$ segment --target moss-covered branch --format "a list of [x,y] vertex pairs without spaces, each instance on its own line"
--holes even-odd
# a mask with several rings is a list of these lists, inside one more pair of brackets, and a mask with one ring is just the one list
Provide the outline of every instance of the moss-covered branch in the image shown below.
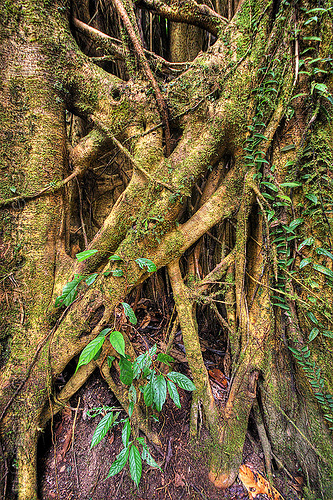
[[206,5],[197,3],[195,0],[189,0],[178,2],[174,1],[168,2],[161,0],[136,0],[137,5],[148,9],[172,21],[190,24],[203,28],[214,35],[217,36],[222,28],[225,26],[228,21],[212,9]]

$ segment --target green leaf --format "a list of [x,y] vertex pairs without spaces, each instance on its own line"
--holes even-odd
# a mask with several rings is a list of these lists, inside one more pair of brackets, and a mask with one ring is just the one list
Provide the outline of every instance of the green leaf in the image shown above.
[[153,391],[153,389],[152,380],[145,385],[143,395],[144,393],[144,401],[146,406],[148,407],[152,405],[154,400]]
[[141,478],[142,470],[142,463],[140,454],[138,448],[134,445],[132,445],[130,449],[129,458],[129,465],[131,477],[134,482],[138,486]]
[[131,419],[134,409],[134,403],[132,400],[129,404],[128,410],[128,414]]
[[291,198],[285,195],[280,195],[279,193],[278,198],[279,198],[283,200],[285,200],[289,203],[291,204],[292,202]]
[[255,158],[255,163],[259,163],[261,164],[266,163],[264,164],[269,164],[269,161],[265,159],[261,158]]
[[301,97],[303,97],[307,95],[306,93],[300,93],[298,94],[294,96],[293,96],[291,100]]
[[257,133],[252,136],[255,138],[266,140],[269,140],[267,137],[262,134]]
[[318,321],[315,315],[310,311],[308,311],[307,314],[308,318],[314,323],[317,325],[318,325]]
[[102,330],[99,334],[99,335],[103,335],[105,337],[111,330],[111,328],[106,328]]
[[120,373],[120,379],[123,384],[127,385],[131,385],[134,377],[132,365],[132,363],[128,360],[125,357],[121,356],[119,361]]
[[329,257],[332,261],[333,259],[333,254],[327,250],[323,248],[317,248],[316,250],[317,254],[322,255],[326,255],[324,256]]
[[124,447],[127,447],[129,443],[129,440],[131,432],[131,426],[128,418],[127,420],[126,418],[122,432],[122,440]]
[[285,304],[281,303],[272,303],[272,305],[283,309],[289,311],[289,307]]
[[121,471],[124,467],[126,464],[129,454],[129,447],[127,447],[122,450],[118,455],[115,460],[112,464],[108,474],[106,478],[111,477],[115,475]]
[[154,380],[152,384],[153,388],[153,397],[154,401],[157,411],[161,411],[164,403],[166,399],[167,390],[166,387],[166,381],[163,375],[159,374]]
[[109,257],[109,260],[114,261],[122,261],[123,259],[117,255],[113,255]]
[[170,366],[170,363],[172,363],[176,360],[170,356],[164,353],[159,353],[157,356],[157,360],[164,363],[169,366]]
[[129,304],[124,302],[122,302],[122,305],[124,309],[125,316],[129,318],[130,323],[131,323],[134,325],[138,324],[137,323],[137,319],[135,314],[133,310]]
[[319,41],[320,43],[321,39],[320,37],[313,36],[309,36],[307,37],[303,37],[303,40],[312,41]]
[[67,307],[75,300],[77,293],[77,288],[78,284],[82,281],[83,277],[79,275],[75,275],[73,280],[70,282],[65,284],[65,285],[62,290],[62,294],[56,298],[55,305],[55,307],[59,307],[63,305]]
[[300,261],[299,268],[301,269],[303,268],[311,262],[313,260],[310,258],[304,258],[306,259],[302,259],[301,263]]
[[298,249],[299,251],[305,246],[311,246],[314,242],[314,238],[312,237],[310,237],[303,240],[303,242],[299,245]]
[[275,211],[273,210],[268,210],[267,213],[267,221],[269,222],[275,215]]
[[326,12],[330,9],[326,9],[322,7],[316,7],[318,8],[313,8],[307,11],[306,13],[308,14],[316,12]]
[[120,413],[121,412],[117,412],[115,415],[113,411],[110,413],[106,414],[101,420],[97,426],[93,435],[90,447],[90,449],[92,448],[100,442],[104,437],[110,428],[114,426],[115,422],[118,417]]
[[329,330],[323,330],[323,332],[322,332],[324,336],[331,338],[333,338],[333,331]]
[[318,203],[318,197],[316,195],[312,194],[308,194],[304,196],[315,204],[317,205]]
[[78,364],[76,368],[75,373],[76,373],[80,366],[82,366],[88,364],[95,356],[101,348],[102,347],[105,340],[105,336],[100,334],[95,338],[83,349],[79,358]]
[[135,404],[137,401],[137,393],[135,388],[133,384],[132,384],[129,389],[129,393],[128,395],[129,401],[133,401]]
[[167,380],[167,386],[169,394],[175,405],[179,408],[181,408],[181,405],[179,395],[175,384],[171,381]]
[[157,270],[156,266],[150,259],[144,258],[139,258],[134,261],[139,265],[139,267],[142,269],[147,266],[148,272],[154,272]]
[[317,264],[313,264],[313,268],[319,272],[331,278],[333,278],[333,272],[331,270],[324,266]]
[[111,271],[114,277],[122,277],[124,274],[122,269],[116,269]]
[[113,367],[112,366],[112,364],[115,358],[114,356],[108,356],[107,359],[107,363],[109,368]]
[[92,274],[85,279],[85,281],[89,286],[94,283],[94,282],[96,279],[98,275],[98,273],[93,273],[95,274]]
[[326,85],[322,83],[312,82],[311,89],[311,94],[313,94],[314,90],[316,90],[320,93],[323,94],[327,93],[328,89],[327,90],[327,85]]
[[293,144],[289,145],[287,145],[282,148],[281,151],[281,152],[285,152],[296,149],[296,146]]
[[302,183],[298,182],[285,182],[280,184],[280,187],[284,187],[291,188],[298,187],[302,186]]
[[189,378],[182,374],[178,372],[170,372],[167,374],[167,378],[179,386],[179,387],[188,391],[194,391],[196,388],[194,384]]
[[123,335],[118,331],[113,331],[110,335],[110,339],[109,337],[110,342],[113,347],[121,356],[125,357],[125,341]]
[[161,467],[159,466],[153,458],[150,453],[147,445],[144,441],[144,439],[139,437],[137,440],[139,441],[143,448],[141,455],[142,459],[146,461],[149,466],[157,468],[162,471]]
[[304,222],[304,219],[302,218],[296,218],[298,219],[294,219],[289,225],[288,229],[293,231],[300,225]]
[[296,356],[301,356],[301,353],[297,350],[293,348],[289,347],[289,350]]
[[319,333],[319,329],[315,327],[315,328],[312,329],[309,335],[309,342],[313,341],[317,336]]
[[276,192],[278,192],[278,187],[271,183],[269,182],[263,181],[259,184],[262,185],[263,185]]
[[99,251],[97,250],[91,249],[93,250],[88,250],[81,252],[77,254],[76,255],[77,260],[80,262],[81,262],[87,259],[91,256],[97,253]]
[[262,196],[266,198],[267,199],[274,201],[274,197],[269,194],[265,192],[266,193],[262,193]]

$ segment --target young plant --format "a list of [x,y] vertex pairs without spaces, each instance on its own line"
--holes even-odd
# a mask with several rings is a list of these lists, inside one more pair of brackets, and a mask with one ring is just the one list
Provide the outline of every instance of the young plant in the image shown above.
[[[144,438],[137,435],[132,428],[132,416],[136,405],[143,401],[144,405],[152,408],[152,417],[158,421],[155,411],[160,412],[166,400],[168,394],[177,407],[181,407],[180,399],[177,387],[189,391],[195,391],[195,386],[189,378],[178,372],[171,370],[171,365],[175,360],[166,353],[158,353],[156,344],[133,360],[125,351],[125,340],[121,332],[106,327],[82,351],[77,365],[76,370],[94,360],[98,359],[107,338],[119,357],[120,381],[128,387],[128,417],[119,420],[120,411],[113,407],[106,407],[94,409],[95,413],[89,416],[94,417],[102,413],[103,417],[96,428],[91,443],[91,448],[97,445],[105,436],[109,430],[118,425],[123,424],[122,433],[122,441],[123,447],[112,464],[107,477],[111,477],[122,471],[128,461],[131,478],[138,487],[142,473],[142,460],[150,466],[162,470],[150,453]],[[62,294],[56,300],[56,307],[64,305],[68,307],[76,298],[78,285],[84,280],[89,287],[97,278],[98,272],[85,277],[78,275],[62,289]],[[132,325],[137,325],[137,318],[131,306],[125,302],[121,302],[124,313]],[[150,272],[156,271],[156,266],[152,261],[146,258],[139,258],[135,260],[139,267]],[[88,250],[76,255],[79,262],[84,260],[95,254],[98,250]],[[111,273],[116,277],[124,276],[121,268],[102,273],[105,277]],[[161,363],[169,367],[170,371],[166,374],[159,368]],[[108,259],[115,262],[119,262],[123,259],[117,255],[113,255]],[[108,356],[107,363],[110,368],[115,360],[115,356]]]

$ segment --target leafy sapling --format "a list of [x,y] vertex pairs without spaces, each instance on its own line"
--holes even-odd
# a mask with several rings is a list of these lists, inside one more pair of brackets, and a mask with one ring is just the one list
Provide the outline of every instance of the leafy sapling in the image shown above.
[[[146,407],[150,407],[158,412],[162,410],[168,393],[177,407],[181,407],[180,399],[177,387],[190,391],[195,390],[195,386],[189,378],[182,374],[174,371],[164,374],[159,368],[160,362],[170,367],[174,360],[171,356],[164,353],[156,354],[157,348],[156,344],[132,361],[125,352],[125,342],[122,334],[117,331],[112,331],[109,336],[110,343],[119,355],[120,380],[125,385],[129,386],[128,393],[129,404],[128,409],[128,419],[117,420],[120,414],[112,408],[103,417],[96,428],[91,443],[91,448],[99,443],[111,428],[122,423],[122,441],[123,447],[112,464],[107,477],[110,477],[118,473],[129,463],[130,476],[138,487],[142,473],[142,461],[146,462],[149,466],[161,469],[152,456],[143,437],[138,436],[132,431],[131,421],[135,406],[139,403],[138,390],[143,394],[143,401]],[[105,329],[82,351],[77,368],[91,361],[103,344],[111,329]],[[115,358],[110,356],[108,362],[110,368]]]
[[[137,435],[132,428],[132,417],[136,407],[140,402],[152,410],[152,417],[159,421],[154,412],[161,412],[168,394],[177,407],[181,407],[180,399],[177,387],[189,391],[195,391],[195,386],[191,380],[183,374],[173,371],[166,373],[160,369],[161,362],[170,369],[175,360],[170,356],[164,353],[158,353],[156,344],[146,351],[138,356],[132,361],[130,357],[125,351],[125,339],[121,332],[106,327],[82,351],[75,371],[93,360],[97,360],[107,338],[116,353],[117,357],[108,355],[106,361],[110,369],[114,362],[118,362],[120,382],[128,387],[128,417],[119,420],[120,411],[113,407],[103,407],[90,416],[94,417],[102,413],[103,416],[96,428],[91,443],[91,448],[99,444],[110,429],[123,423],[122,434],[122,441],[123,447],[112,464],[107,477],[110,477],[120,472],[128,461],[131,478],[138,487],[142,473],[142,461],[146,462],[149,466],[161,469],[150,453],[144,438]],[[68,306],[76,299],[78,286],[83,279],[89,287],[97,279],[98,273],[87,276],[76,275],[72,281],[66,284],[56,302],[56,306]],[[147,272],[155,272],[157,269],[155,264],[147,258],[139,258],[134,261],[142,269],[147,269]],[[137,318],[131,306],[125,302],[121,302],[124,313],[132,325],[137,325]],[[76,255],[78,261],[81,262],[95,254],[98,250],[87,250]],[[123,276],[123,269],[116,269],[102,273],[105,277],[111,274],[116,277]],[[123,262],[122,257],[113,254],[108,260],[115,262]]]

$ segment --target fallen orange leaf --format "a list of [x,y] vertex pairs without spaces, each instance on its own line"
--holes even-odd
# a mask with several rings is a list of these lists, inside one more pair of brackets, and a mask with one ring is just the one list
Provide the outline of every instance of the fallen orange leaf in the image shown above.
[[242,482],[244,486],[247,490],[250,500],[254,500],[258,494],[265,494],[271,500],[284,500],[278,491],[272,486],[269,483],[261,474],[253,470],[249,467],[245,465],[241,465],[239,472],[239,477]]
[[225,376],[221,371],[221,370],[215,368],[211,370],[209,370],[209,374],[218,385],[219,385],[223,388],[227,388],[228,384],[227,378]]

